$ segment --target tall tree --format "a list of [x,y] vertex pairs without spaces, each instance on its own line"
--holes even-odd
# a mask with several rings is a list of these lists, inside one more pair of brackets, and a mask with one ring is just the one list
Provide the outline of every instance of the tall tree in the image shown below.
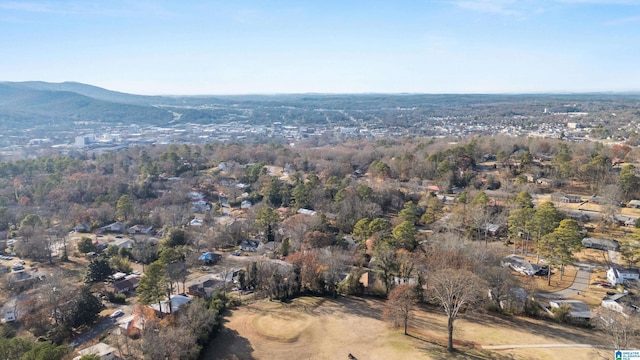
[[381,272],[381,277],[385,286],[385,295],[389,294],[390,291],[394,283],[394,277],[397,275],[399,266],[396,250],[386,244],[380,244],[376,249],[376,264],[378,268]]
[[89,284],[99,282],[104,280],[108,277],[113,274],[113,270],[110,266],[108,259],[104,256],[100,256],[92,260],[88,263],[87,272],[85,276],[85,283]]
[[404,284],[396,287],[390,292],[385,307],[383,318],[395,327],[404,326],[404,335],[408,335],[407,328],[411,312],[416,303],[415,289],[412,285]]
[[620,254],[622,258],[626,263],[630,267],[635,266],[640,260],[640,228],[636,228],[632,233],[628,234],[625,238],[620,241]]
[[158,261],[156,261],[148,266],[145,273],[140,280],[137,290],[139,302],[146,305],[152,304],[157,302],[159,307],[161,306],[161,300],[165,297],[166,271],[164,264]]
[[[582,248],[582,236],[580,233],[580,227],[575,220],[566,219],[561,221],[558,227],[551,233],[544,236],[538,241],[537,250],[538,254],[544,257],[550,265],[556,263],[561,265],[561,275],[566,265],[571,263],[573,259],[573,255]],[[548,285],[550,285],[550,277],[551,269],[549,269],[548,276]]]
[[397,241],[397,247],[405,249],[411,251],[415,249],[417,245],[417,241],[416,237],[417,233],[417,230],[413,222],[407,221],[405,220],[394,228],[392,231],[393,238]]
[[636,170],[635,166],[631,165],[627,165],[622,168],[619,174],[618,182],[618,186],[622,194],[623,199],[626,201],[633,199],[638,193],[638,189],[640,188],[640,179],[636,174]]
[[134,213],[134,206],[133,201],[129,195],[125,194],[118,199],[116,206],[116,214],[119,219],[124,221],[128,221],[133,217]]
[[547,201],[540,204],[537,208],[527,227],[531,229],[533,237],[537,241],[545,235],[554,231],[558,226],[563,217],[561,213],[556,209],[552,202]]
[[416,204],[411,201],[407,201],[404,205],[402,210],[400,211],[399,216],[401,218],[405,221],[408,221],[414,224],[416,224],[418,221],[420,217],[420,212]]
[[431,297],[444,311],[447,317],[448,342],[447,351],[454,351],[453,340],[454,323],[460,312],[473,305],[480,299],[485,290],[482,279],[468,270],[446,268],[433,272],[430,281]]
[[273,240],[274,227],[279,220],[278,212],[274,209],[267,207],[261,207],[256,214],[256,223],[264,233],[266,239]]

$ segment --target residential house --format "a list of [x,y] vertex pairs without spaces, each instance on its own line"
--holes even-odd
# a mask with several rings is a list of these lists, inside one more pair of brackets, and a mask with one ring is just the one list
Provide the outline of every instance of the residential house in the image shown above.
[[19,297],[13,297],[7,301],[4,305],[2,309],[3,317],[6,323],[17,321],[20,312],[19,307]]
[[222,257],[221,255],[216,253],[210,252],[206,252],[201,255],[197,260],[205,265],[212,265],[218,262]]
[[619,225],[620,226],[629,226],[634,227],[637,219],[639,218],[635,217],[634,217],[626,215],[617,214],[613,216],[612,217],[613,221]]
[[629,280],[640,280],[640,270],[633,268],[625,268],[611,267],[606,271],[607,280],[613,285],[623,284]]
[[574,320],[582,320],[587,321],[592,318],[592,313],[584,302],[577,300],[550,300],[549,305],[553,308],[558,308],[563,305],[569,305],[571,309],[569,313],[569,317]]
[[489,153],[482,156],[481,161],[483,162],[496,161],[496,155],[492,154]]
[[131,234],[149,234],[153,230],[153,226],[146,226],[138,224],[133,226],[128,229],[128,233]]
[[542,266],[535,264],[533,264],[523,258],[523,257],[513,254],[506,257],[501,260],[501,267],[508,267],[515,271],[516,271],[528,276],[541,275],[547,275],[549,270],[547,266]]
[[160,316],[177,312],[182,306],[190,302],[192,300],[187,296],[176,294],[178,295],[171,295],[170,299],[163,301],[159,304],[153,304],[149,306],[151,308]]
[[528,183],[535,183],[537,179],[538,178],[534,175],[529,173],[524,173],[526,174],[522,174],[525,176]]
[[201,226],[203,225],[203,221],[202,220],[198,218],[195,218],[189,222],[190,226]]
[[602,205],[608,205],[612,204],[618,206],[622,205],[622,203],[616,200],[612,200],[607,198],[595,196],[592,196],[588,198],[587,197],[586,201],[592,203]]
[[436,185],[428,185],[426,188],[426,190],[430,192],[438,193],[442,190]]
[[116,349],[104,343],[101,342],[97,344],[78,351],[80,356],[74,358],[74,360],[79,360],[82,356],[87,355],[95,355],[99,356],[101,360],[116,360],[120,358],[116,354]]
[[195,279],[189,281],[185,284],[187,287],[187,294],[200,297],[206,298],[210,298],[214,291],[221,289],[223,286],[223,281],[214,278],[212,274],[206,274],[208,275],[201,276]]
[[256,240],[252,240],[246,239],[241,241],[240,246],[240,247],[242,251],[251,252],[256,252],[260,246],[260,242]]
[[589,248],[601,250],[612,251],[619,251],[620,245],[618,241],[609,239],[597,238],[593,238],[587,237],[582,240],[582,244],[585,248]]
[[553,202],[570,203],[578,203],[582,202],[582,197],[577,195],[566,195],[562,193],[555,193],[551,195],[551,199]]
[[486,224],[481,225],[480,230],[484,233],[485,231],[487,235],[494,237],[499,236],[505,233],[507,229],[504,225],[498,224],[488,223],[484,223]]
[[437,199],[441,200],[443,203],[448,204],[450,205],[455,203],[456,197],[444,195],[437,194],[439,195],[436,195]]
[[640,208],[640,200],[637,200],[633,199],[635,200],[630,200],[627,205],[628,207],[635,208]]
[[89,224],[84,222],[77,225],[73,228],[74,231],[80,233],[89,233],[91,230],[91,228]]
[[552,186],[556,183],[552,180],[547,178],[540,178],[536,179],[536,184],[544,186]]
[[121,233],[125,232],[126,226],[124,223],[120,222],[115,222],[113,223],[99,228],[99,232],[102,232]]
[[14,269],[11,273],[9,279],[13,287],[18,288],[24,289],[29,287],[36,282],[43,280],[46,276],[46,272],[42,271],[28,271],[23,268],[18,270],[17,271],[14,263]]
[[113,274],[112,273],[111,278],[115,281],[120,281],[125,279],[127,275],[126,273],[122,272],[117,272]]
[[204,200],[204,194],[194,191],[192,191],[188,193],[188,196],[192,202],[195,202]]
[[[502,310],[506,310],[515,312],[519,313],[523,311],[526,305],[528,298],[528,294],[526,290],[522,288],[509,288],[509,290],[502,298],[499,302],[499,305]],[[495,301],[496,297],[493,291],[489,288],[488,293],[488,298]]]
[[206,212],[211,210],[211,205],[207,203],[201,204],[196,204],[194,203],[191,208],[191,212],[201,214],[207,213]]
[[297,212],[298,214],[302,214],[312,216],[316,215],[316,211],[308,209],[300,208],[302,209],[298,209]]
[[122,239],[118,239],[112,243],[116,246],[122,248],[132,249],[134,245],[134,241],[132,239],[128,238],[124,238]]
[[121,280],[113,283],[109,285],[108,290],[116,294],[119,294],[134,291],[137,287],[140,279],[140,275],[127,275]]
[[624,293],[620,293],[606,297],[602,300],[601,305],[603,307],[619,313],[627,315],[633,312],[640,312],[640,299],[635,295],[626,292]]

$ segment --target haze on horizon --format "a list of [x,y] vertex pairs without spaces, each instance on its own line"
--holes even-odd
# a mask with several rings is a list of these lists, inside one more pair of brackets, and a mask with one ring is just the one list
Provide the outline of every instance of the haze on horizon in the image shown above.
[[1,81],[39,80],[53,82],[76,81],[128,93],[181,95],[283,93],[504,93],[638,91],[640,75],[640,0],[508,0],[286,1],[249,0],[235,3],[224,1],[129,1],[89,2],[80,0],[16,1],[0,0]]

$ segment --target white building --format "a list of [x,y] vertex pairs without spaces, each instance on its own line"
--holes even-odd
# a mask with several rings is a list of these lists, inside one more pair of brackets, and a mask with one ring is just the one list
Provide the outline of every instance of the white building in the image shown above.
[[607,279],[612,285],[624,284],[628,280],[640,280],[640,273],[638,269],[628,268],[619,268],[613,267],[608,269],[606,273]]
[[120,359],[116,355],[116,349],[104,343],[100,342],[98,344],[91,346],[79,351],[80,356],[74,358],[74,360],[79,360],[82,356],[87,355],[95,355],[99,356],[101,360],[113,360]]

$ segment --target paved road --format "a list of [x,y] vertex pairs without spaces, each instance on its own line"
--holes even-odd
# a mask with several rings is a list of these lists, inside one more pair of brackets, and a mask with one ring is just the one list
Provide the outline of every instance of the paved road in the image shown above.
[[523,344],[521,345],[496,345],[490,346],[483,345],[481,349],[492,350],[504,350],[526,348],[599,348],[600,346],[589,344]]
[[117,323],[116,319],[112,319],[108,317],[105,317],[97,323],[88,331],[80,335],[73,341],[69,345],[76,348],[95,338],[101,334],[105,331],[113,326]]

